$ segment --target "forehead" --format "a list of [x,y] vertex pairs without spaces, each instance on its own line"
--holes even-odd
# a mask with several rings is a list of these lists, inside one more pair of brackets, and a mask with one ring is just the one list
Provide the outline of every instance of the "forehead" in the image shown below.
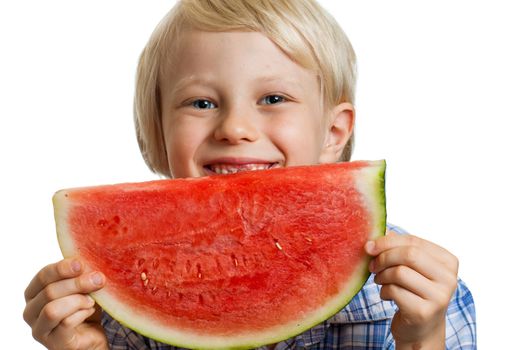
[[177,42],[170,51],[169,57],[166,61],[163,68],[164,73],[163,86],[169,85],[173,88],[193,82],[202,83],[212,80],[225,80],[242,82],[251,81],[257,83],[284,83],[303,88],[313,84],[318,87],[318,78],[316,73],[301,66],[287,55],[266,36],[258,32],[246,32],[242,31],[228,32],[212,32],[193,30],[184,30]]

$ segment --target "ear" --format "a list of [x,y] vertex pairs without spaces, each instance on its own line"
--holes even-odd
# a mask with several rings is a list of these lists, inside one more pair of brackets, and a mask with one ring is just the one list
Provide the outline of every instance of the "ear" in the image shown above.
[[354,108],[352,104],[348,102],[343,102],[332,108],[329,114],[326,126],[328,128],[323,149],[320,156],[320,163],[333,163],[338,161],[345,147],[353,132],[355,115]]

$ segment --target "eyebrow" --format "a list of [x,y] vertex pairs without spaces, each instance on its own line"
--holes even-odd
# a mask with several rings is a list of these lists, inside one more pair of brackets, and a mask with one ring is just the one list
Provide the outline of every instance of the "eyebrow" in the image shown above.
[[173,96],[181,90],[190,85],[196,84],[201,85],[212,85],[213,81],[211,79],[195,76],[197,75],[192,75],[181,78],[170,90],[168,95]]
[[[172,96],[176,95],[177,93],[185,88],[190,85],[203,85],[207,86],[214,85],[215,81],[209,78],[194,75],[190,75],[179,80],[175,85],[170,91],[169,95]],[[259,85],[259,84],[272,83],[280,83],[289,84],[299,89],[303,90],[304,86],[297,81],[297,80],[286,77],[274,76],[259,76],[254,79],[254,82]]]
[[295,79],[294,79],[287,77],[266,76],[262,76],[255,79],[255,82],[259,84],[266,84],[264,83],[270,84],[275,83],[279,84],[283,83],[294,87],[303,91],[305,86]]

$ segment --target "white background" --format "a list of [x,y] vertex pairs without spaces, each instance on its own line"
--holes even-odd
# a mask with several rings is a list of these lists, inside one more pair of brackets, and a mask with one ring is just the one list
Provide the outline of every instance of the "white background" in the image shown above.
[[[522,338],[523,301],[523,214],[525,193],[523,183],[525,96],[525,23],[519,1],[324,1],[322,3],[335,16],[350,37],[358,56],[359,70],[355,159],[388,159],[387,189],[389,221],[444,246],[460,258],[460,275],[468,284],[476,300],[480,349],[513,349]],[[22,319],[24,305],[23,290],[37,269],[61,258],[55,238],[51,199],[55,190],[66,187],[154,179],[143,163],[135,141],[132,119],[132,99],[135,67],[139,53],[157,22],[172,5],[172,1],[83,1],[6,1],[0,4],[0,83],[1,217],[2,315],[1,319],[2,349],[40,349]]]

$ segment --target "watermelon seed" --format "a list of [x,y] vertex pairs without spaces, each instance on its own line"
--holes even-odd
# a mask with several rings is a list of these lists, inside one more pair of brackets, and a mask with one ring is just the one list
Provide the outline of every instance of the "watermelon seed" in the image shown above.
[[147,276],[145,272],[142,272],[141,275],[141,279],[142,281],[146,281],[147,280]]
[[231,259],[232,257],[235,266],[237,267],[238,265],[238,261],[234,254],[231,254]]
[[109,223],[106,220],[102,219],[98,221],[97,223],[100,227],[104,227]]
[[306,241],[309,241],[307,242],[312,243],[312,239],[307,237],[304,237]]
[[280,244],[278,243],[280,242],[275,241],[275,244],[277,248],[281,251],[282,251],[282,248]]
[[149,281],[148,279],[145,279],[143,282],[144,287],[146,287],[148,285]]
[[152,290],[152,294],[155,295],[158,291],[157,287],[155,286]]

